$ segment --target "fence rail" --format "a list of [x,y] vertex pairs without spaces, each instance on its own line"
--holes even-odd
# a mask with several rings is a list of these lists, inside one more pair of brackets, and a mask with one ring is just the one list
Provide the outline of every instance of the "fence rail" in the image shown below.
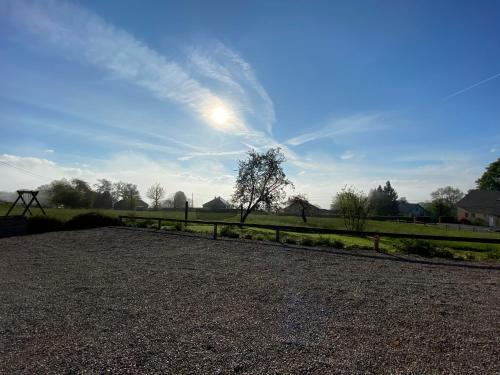
[[500,238],[463,237],[434,235],[427,235],[403,233],[364,231],[363,232],[338,229],[331,229],[315,227],[259,224],[219,221],[175,219],[171,218],[148,217],[134,216],[118,216],[122,223],[124,219],[135,220],[143,220],[156,221],[159,230],[162,222],[175,222],[189,224],[214,225],[213,238],[217,240],[217,226],[232,226],[262,229],[275,231],[276,235],[276,241],[279,242],[281,232],[296,233],[321,234],[331,234],[344,235],[356,237],[372,237],[374,240],[374,246],[377,250],[380,237],[429,240],[443,241],[500,244]]

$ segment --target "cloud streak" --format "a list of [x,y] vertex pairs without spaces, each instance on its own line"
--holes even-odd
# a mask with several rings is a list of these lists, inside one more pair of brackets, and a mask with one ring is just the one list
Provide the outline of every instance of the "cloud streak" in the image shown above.
[[[26,32],[47,47],[54,49],[68,58],[98,67],[108,71],[116,77],[128,81],[145,89],[157,98],[167,100],[178,104],[217,130],[225,130],[215,125],[210,116],[211,110],[218,106],[228,106],[221,96],[212,89],[193,77],[186,69],[176,62],[168,59],[135,38],[130,34],[111,25],[98,16],[74,4],[55,1],[41,2],[11,1],[7,4],[8,20],[21,32]],[[224,66],[216,60],[203,59],[200,55],[192,60],[202,73],[220,81],[228,87],[238,89],[239,85],[233,78],[236,72],[262,99],[269,118],[266,126],[269,130],[274,117],[271,100],[256,78],[249,64],[222,44],[218,43],[216,53],[231,63],[231,70],[224,70]],[[235,111],[229,130],[233,132],[246,132],[250,128],[239,113]]]
[[313,132],[305,133],[295,137],[288,139],[285,143],[292,146],[298,146],[308,142],[310,142],[326,138],[333,138],[339,136],[363,132],[367,132],[381,129],[387,126],[381,123],[382,118],[382,114],[361,114],[338,119],[331,120],[328,124],[319,130]]
[[500,77],[500,73],[494,75],[480,81],[472,85],[460,90],[453,93],[443,98],[443,100],[447,100],[451,98],[464,93],[476,87],[486,83]]

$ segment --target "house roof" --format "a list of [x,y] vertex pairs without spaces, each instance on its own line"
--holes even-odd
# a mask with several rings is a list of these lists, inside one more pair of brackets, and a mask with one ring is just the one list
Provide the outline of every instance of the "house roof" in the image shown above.
[[[138,207],[149,207],[148,203],[147,203],[141,199],[137,199],[135,202],[135,206]],[[129,202],[129,200],[122,199],[115,203],[115,205],[120,205],[125,203],[128,204]]]
[[398,209],[400,213],[411,213],[416,211],[417,210],[425,212],[427,212],[420,204],[416,203],[411,203],[398,201]]
[[[284,208],[284,210],[293,210],[297,208],[302,208],[300,204],[297,202],[293,202]],[[321,210],[320,208],[314,205],[309,202],[305,202],[306,209],[313,210],[313,211],[318,210],[318,211]]]
[[220,206],[222,205],[228,208],[230,208],[230,203],[225,200],[219,196],[220,197],[216,197],[210,201],[203,204],[203,207],[215,205]]
[[468,194],[457,203],[457,207],[470,211],[485,214],[500,216],[500,191],[472,190],[470,190]]

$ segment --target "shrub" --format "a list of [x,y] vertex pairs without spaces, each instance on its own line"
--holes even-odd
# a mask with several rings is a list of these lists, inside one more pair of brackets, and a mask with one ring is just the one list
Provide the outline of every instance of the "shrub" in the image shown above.
[[315,242],[316,245],[321,246],[331,246],[331,242],[330,242],[329,238],[323,237],[320,236]]
[[234,238],[239,238],[240,236],[241,235],[230,226],[223,226],[220,232],[220,235],[225,237]]
[[119,219],[97,213],[91,212],[77,215],[72,218],[64,224],[64,229],[70,230],[87,229],[100,227],[111,226],[121,226],[122,224]]
[[154,221],[150,220],[142,220],[138,221],[135,221],[135,227],[140,228],[146,228],[157,227]]
[[331,244],[332,247],[338,249],[342,249],[346,246],[345,245],[342,241],[336,239],[332,241]]
[[293,244],[293,245],[297,244],[297,240],[295,238],[291,237],[286,237],[284,240],[285,243],[289,244]]
[[453,253],[446,249],[439,248],[427,241],[419,240],[408,239],[400,240],[400,242],[397,246],[400,250],[406,253],[419,255],[425,257],[438,257],[451,259],[454,258]]
[[314,241],[310,238],[309,237],[305,237],[301,239],[300,244],[303,246],[312,246],[314,245]]
[[258,241],[263,241],[264,239],[265,238],[261,235],[257,235],[255,239]]
[[63,230],[64,224],[61,220],[52,217],[46,216],[33,216],[27,218],[27,233],[32,234]]
[[174,227],[173,225],[174,229],[174,230],[181,231],[183,230],[183,225],[184,227],[183,223],[179,222],[175,222]]
[[478,226],[485,226],[487,225],[486,221],[480,218],[477,218],[473,219],[470,223],[471,225]]
[[349,188],[345,187],[342,191],[338,193],[332,206],[332,209],[337,209],[343,218],[345,227],[349,230],[356,231],[363,231],[369,207],[368,198],[361,192],[356,191],[354,188],[350,187]]
[[246,239],[252,240],[251,239],[253,238],[252,234],[248,233],[244,235],[243,238]]
[[498,249],[494,249],[489,251],[485,254],[485,258],[488,259],[492,259],[499,260],[500,258],[500,250]]

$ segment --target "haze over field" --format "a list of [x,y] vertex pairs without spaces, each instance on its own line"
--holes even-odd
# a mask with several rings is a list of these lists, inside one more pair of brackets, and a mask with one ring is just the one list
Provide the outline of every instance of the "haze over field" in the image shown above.
[[179,190],[194,194],[196,206],[216,196],[231,196],[238,162],[252,148],[262,151],[279,145],[287,156],[286,171],[298,191],[307,193],[311,202],[328,208],[335,193],[347,184],[367,191],[388,180],[409,201],[429,200],[431,191],[449,184],[467,192],[489,164],[500,156],[500,54],[498,49],[500,13],[500,3],[484,1],[479,4],[448,2],[352,2],[247,2],[221,1],[206,2],[76,1],[48,1],[0,0],[0,185],[0,191],[34,188],[55,179],[76,177],[95,183],[100,177],[137,184],[142,194],[155,182],[160,182],[170,193]]

